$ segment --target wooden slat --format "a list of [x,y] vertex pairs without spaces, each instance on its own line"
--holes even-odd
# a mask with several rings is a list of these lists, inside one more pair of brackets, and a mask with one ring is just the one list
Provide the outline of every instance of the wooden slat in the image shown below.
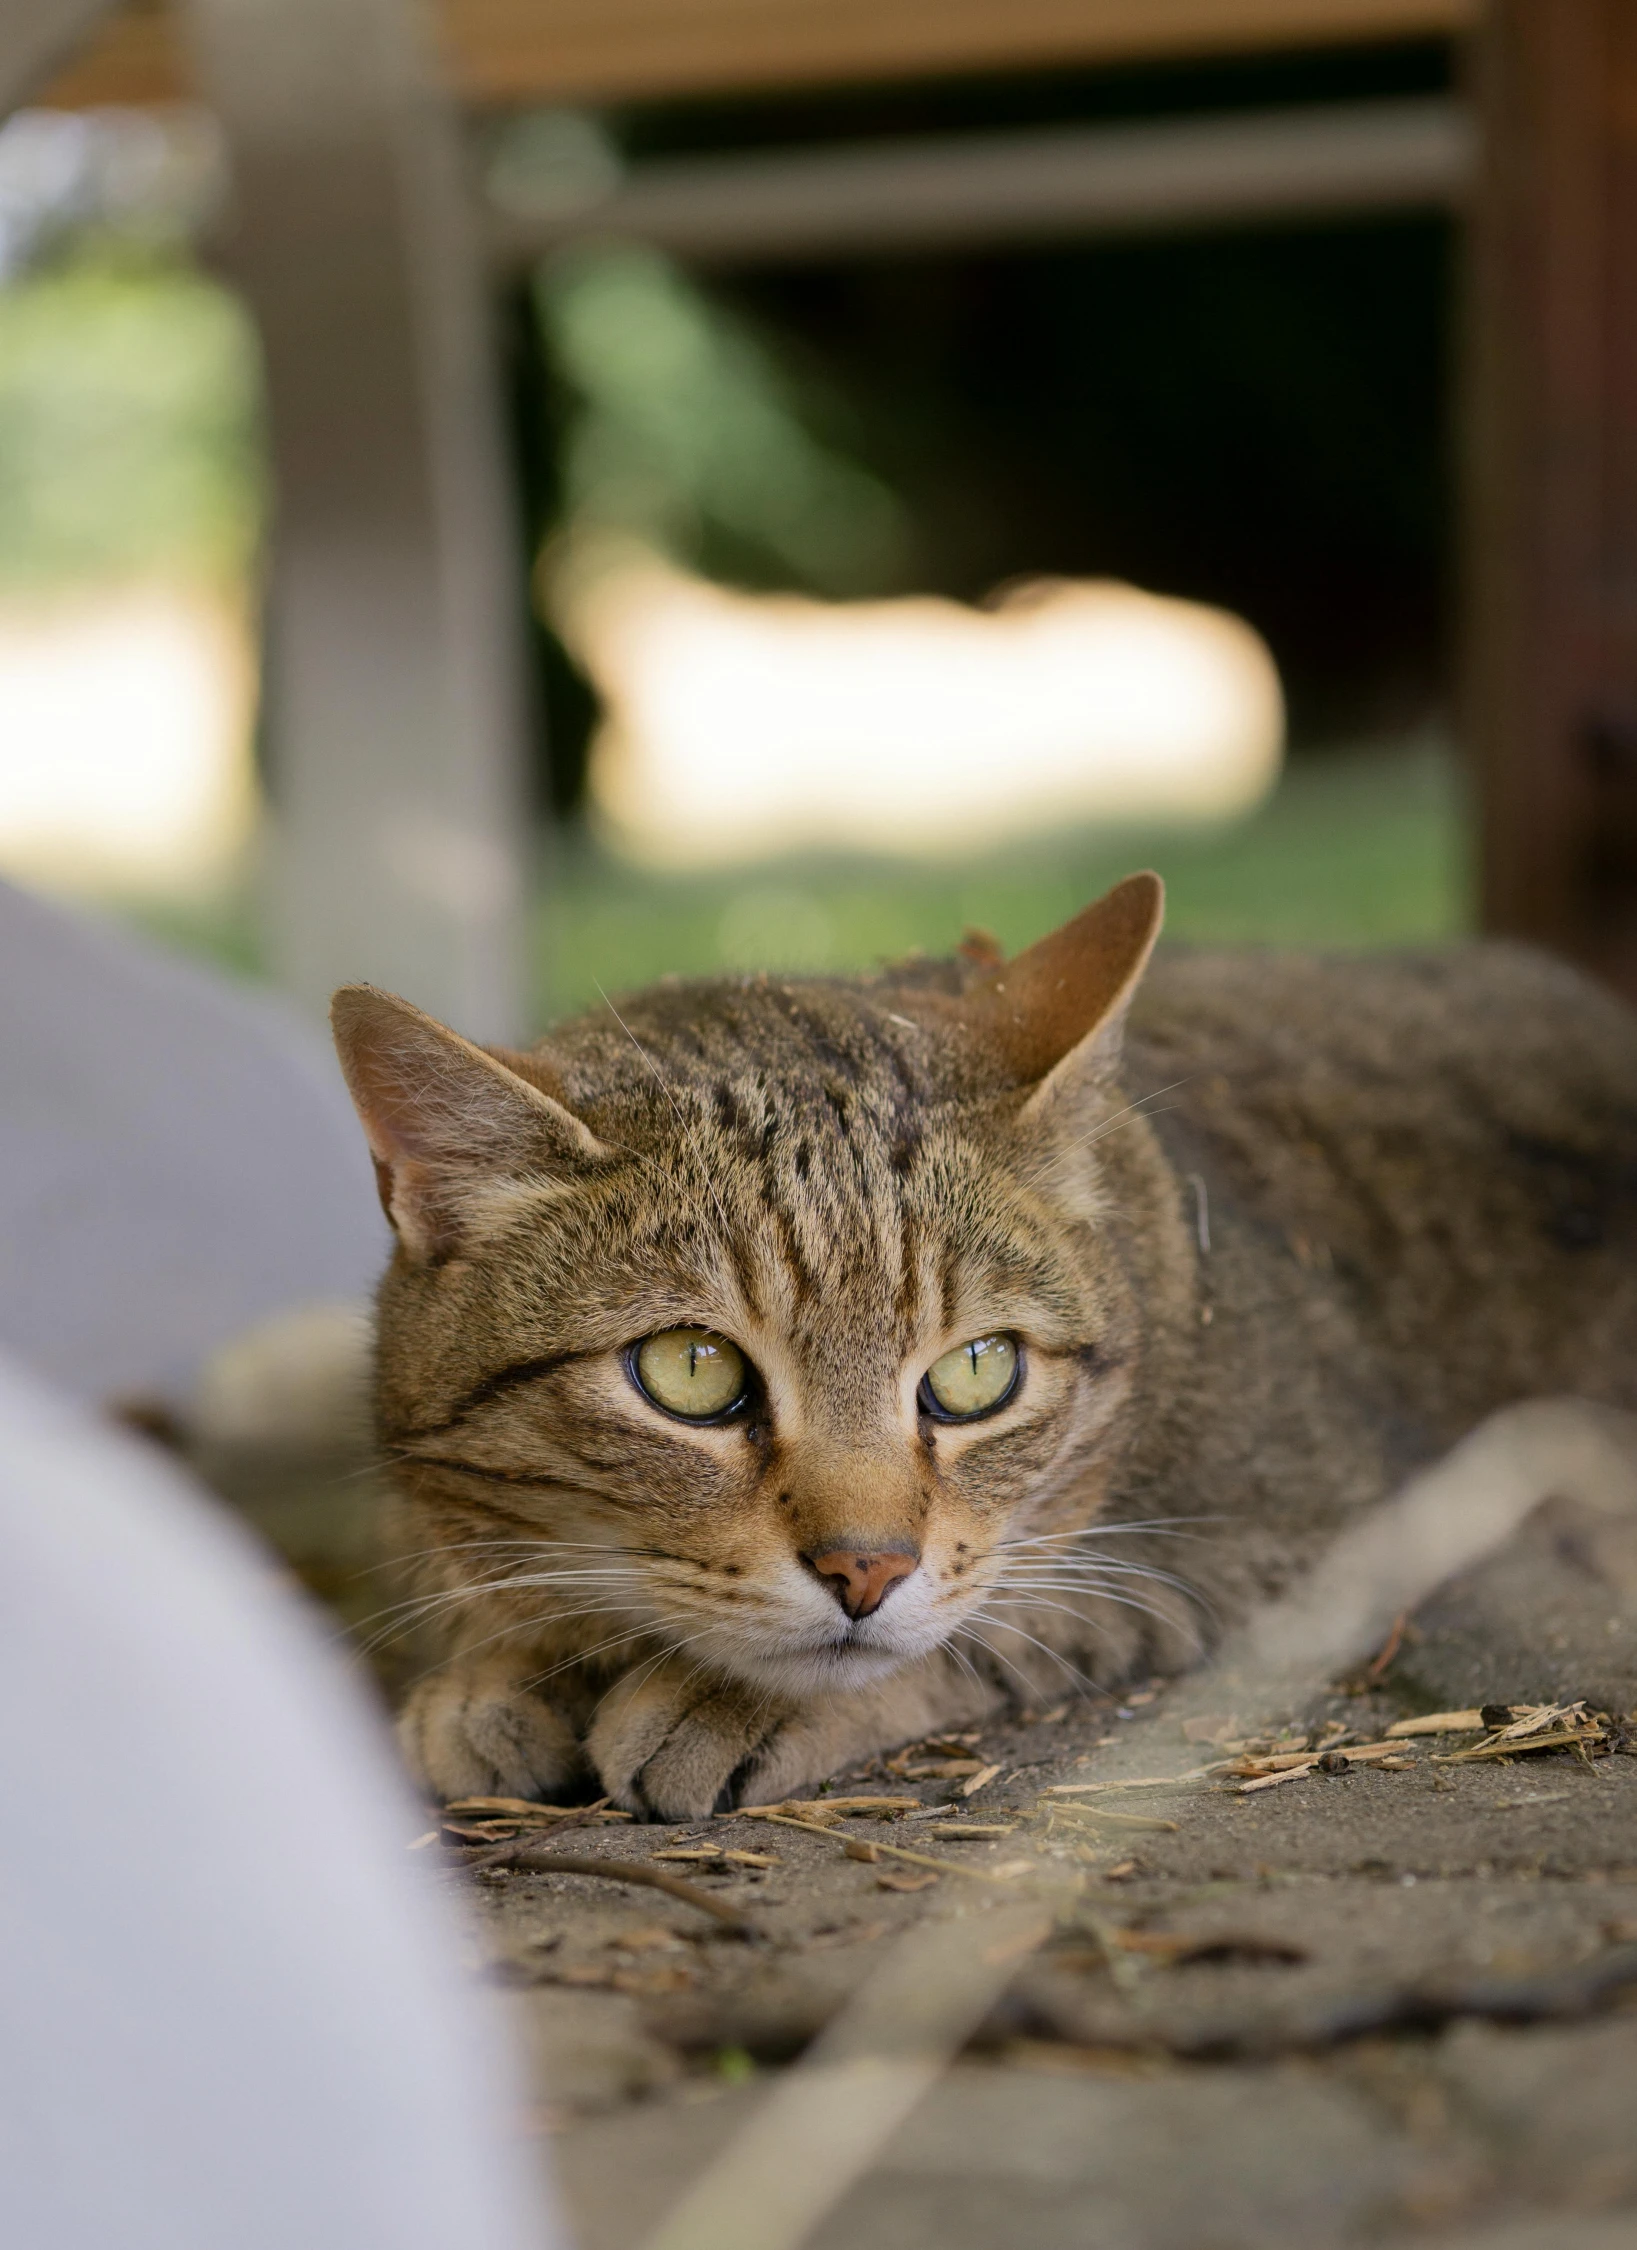
[[547,97],[613,98],[1078,62],[1451,31],[1472,20],[1472,0],[454,0],[447,18],[456,71],[468,98],[495,103]]
[[1476,207],[1467,542],[1466,718],[1480,784],[1481,908],[1486,927],[1563,950],[1637,996],[1637,423],[1637,0],[1497,0],[1481,50],[1479,81],[1484,148]]
[[1283,219],[1458,206],[1471,179],[1474,136],[1464,107],[1447,96],[1267,109],[1153,122],[947,136],[659,160],[639,164],[601,200],[569,213],[550,204],[533,215],[520,183],[490,220],[490,242],[500,260],[528,263],[574,237],[640,238],[693,262],[727,264],[895,255],[905,251],[1066,238],[1080,241],[1161,230],[1254,225]]
[[[436,8],[456,92],[474,107],[543,101],[651,98],[978,70],[1042,67],[1456,33],[1475,21],[1481,0],[439,0]],[[134,0],[41,97],[68,106],[184,98],[197,92],[169,11],[158,0]]]

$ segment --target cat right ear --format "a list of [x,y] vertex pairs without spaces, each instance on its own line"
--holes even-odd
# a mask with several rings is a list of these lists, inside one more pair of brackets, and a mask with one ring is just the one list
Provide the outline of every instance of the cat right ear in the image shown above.
[[962,1006],[969,1022],[1004,1061],[1017,1084],[1032,1089],[1024,1113],[1040,1115],[1076,1085],[1107,1083],[1118,1064],[1125,1017],[1159,934],[1164,917],[1164,888],[1159,875],[1146,871],[1128,877],[1070,921],[971,988]]
[[[611,1153],[572,1112],[535,1082],[400,998],[368,985],[352,985],[335,993],[330,1014],[340,1064],[370,1146],[383,1208],[408,1256],[420,1262],[449,1255],[487,1230],[499,1218],[519,1184],[597,1161]],[[527,1068],[534,1058],[516,1057]]]

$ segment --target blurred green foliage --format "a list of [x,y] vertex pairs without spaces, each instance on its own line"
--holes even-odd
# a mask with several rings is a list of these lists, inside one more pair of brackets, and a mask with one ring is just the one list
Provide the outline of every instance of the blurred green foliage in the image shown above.
[[814,432],[815,408],[765,343],[662,253],[639,244],[577,248],[547,262],[537,278],[537,304],[553,372],[572,400],[560,437],[560,518],[555,528],[623,532],[713,576],[855,596],[892,582],[904,558],[908,532],[899,503],[885,484]]
[[34,594],[83,583],[158,576],[236,583],[251,569],[263,511],[259,370],[252,325],[232,292],[181,263],[89,246],[61,263],[29,272],[0,290],[0,591]]

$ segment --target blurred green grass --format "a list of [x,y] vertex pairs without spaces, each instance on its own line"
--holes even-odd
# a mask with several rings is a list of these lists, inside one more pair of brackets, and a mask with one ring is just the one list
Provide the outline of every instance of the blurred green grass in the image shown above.
[[[1230,827],[1073,832],[958,862],[807,858],[689,877],[646,872],[616,859],[582,832],[559,833],[544,842],[529,925],[532,1021],[543,1025],[668,975],[697,976],[736,970],[854,971],[915,952],[949,954],[967,926],[989,930],[1009,953],[1051,929],[1132,869],[1154,865],[1168,882],[1167,934],[1176,941],[1350,948],[1438,942],[1471,928],[1466,824],[1457,767],[1445,748],[1428,741],[1299,755],[1260,810]],[[205,903],[132,903],[124,911],[151,935],[245,977],[263,974],[254,898],[248,890]]]
[[728,969],[855,970],[914,952],[949,953],[969,925],[990,931],[1009,953],[1049,930],[1134,867],[1155,866],[1168,882],[1168,935],[1185,941],[1350,947],[1433,941],[1458,935],[1471,926],[1462,797],[1453,759],[1436,741],[1314,753],[1291,760],[1276,791],[1257,812],[1231,827],[1076,831],[955,863],[792,858],[773,865],[705,876],[658,875],[623,866],[582,835],[559,839],[549,853],[533,916],[536,1015],[546,1022],[667,974],[704,975]]

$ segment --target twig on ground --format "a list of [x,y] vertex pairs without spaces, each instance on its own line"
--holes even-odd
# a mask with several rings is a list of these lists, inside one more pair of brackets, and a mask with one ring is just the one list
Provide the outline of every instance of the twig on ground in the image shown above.
[[1381,1678],[1399,1651],[1408,1623],[1408,1610],[1398,1613],[1392,1624],[1386,1640],[1363,1674],[1365,1681],[1376,1682]]
[[1039,1809],[1058,1816],[1066,1816],[1093,1823],[1156,1832],[1179,1833],[1179,1823],[1158,1816],[1121,1812],[1110,1808],[1076,1802],[1049,1801],[1043,1803]]
[[532,1872],[573,1874],[655,1889],[709,1916],[741,1938],[755,1938],[764,1934],[750,1917],[684,1879],[645,1864],[556,1852],[522,1840],[483,1855],[484,1866],[508,1865]]
[[1476,1709],[1427,1714],[1398,1721],[1387,1727],[1386,1735],[1391,1741],[1415,1737],[1482,1730],[1484,1723],[1481,1711]]
[[1044,1794],[1048,1797],[1076,1796],[1115,1790],[1143,1788],[1174,1788],[1208,1779],[1220,1770],[1219,1765],[1213,1764],[1189,1769],[1173,1776],[1153,1776],[1117,1778],[1083,1782],[1047,1785]]
[[830,1827],[843,1819],[865,1817],[892,1819],[924,1810],[917,1797],[851,1796],[847,1797],[828,1797],[812,1800],[782,1800],[766,1805],[742,1806],[718,1817],[725,1819],[766,1817],[774,1813],[804,1818],[811,1824]]
[[1508,1759],[1546,1750],[1600,1745],[1606,1740],[1603,1730],[1578,1729],[1559,1731],[1516,1739],[1502,1738],[1461,1751],[1433,1755],[1431,1762],[1438,1765]]
[[459,1855],[457,1862],[466,1873],[476,1873],[508,1863],[516,1847],[537,1844],[547,1835],[554,1839],[572,1830],[609,1825],[605,1800],[597,1805],[580,1808],[564,1808],[563,1817],[545,1828],[535,1823],[520,1827],[512,1836],[479,1846],[449,1841],[450,1831],[444,1830],[445,1848]]
[[1240,1795],[1256,1793],[1308,1777],[1316,1770],[1317,1759],[1271,1772],[1264,1772],[1243,1781],[1236,1793]]
[[882,1857],[903,1861],[911,1865],[941,1873],[952,1872],[980,1882],[1009,1885],[1014,1878],[989,1872],[957,1861],[926,1855],[894,1846],[838,1834],[835,1829],[769,1809],[750,1815],[743,1813],[735,1817],[751,1817],[799,1829],[842,1845],[847,1856],[864,1859],[872,1863]]
[[1260,1755],[1249,1753],[1220,1764],[1212,1770],[1236,1777],[1257,1778],[1303,1768],[1320,1759],[1331,1759],[1349,1765],[1391,1760],[1399,1746],[1388,1739],[1364,1744],[1331,1748],[1315,1747],[1307,1750]]

